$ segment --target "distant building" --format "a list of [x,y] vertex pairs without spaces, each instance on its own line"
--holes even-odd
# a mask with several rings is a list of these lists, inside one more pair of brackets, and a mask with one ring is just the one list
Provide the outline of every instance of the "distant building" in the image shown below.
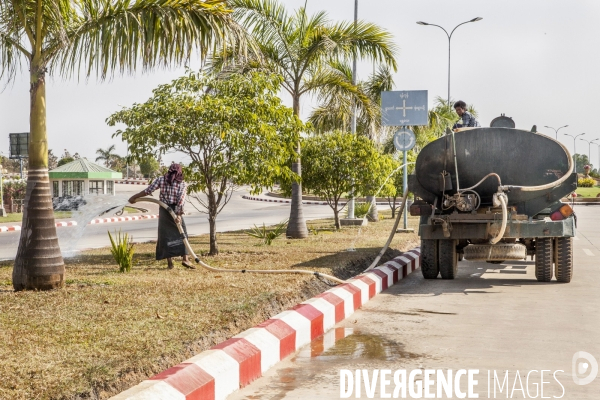
[[106,194],[115,195],[115,180],[121,180],[123,174],[91,162],[84,158],[80,158],[72,162],[68,163],[49,171],[49,175],[52,193],[52,197],[83,196]]

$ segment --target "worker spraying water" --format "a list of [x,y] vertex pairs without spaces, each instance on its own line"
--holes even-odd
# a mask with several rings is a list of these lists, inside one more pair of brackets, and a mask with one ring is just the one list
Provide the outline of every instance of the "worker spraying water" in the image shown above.
[[[161,207],[159,212],[158,235],[156,247],[156,260],[162,260],[166,258],[168,263],[167,269],[174,269],[173,258],[181,256],[183,266],[190,269],[195,269],[195,267],[188,259],[188,252],[184,242],[187,238],[187,231],[183,217],[187,185],[184,180],[182,169],[180,164],[173,163],[166,174],[154,180],[150,186],[130,198],[129,202],[134,203],[141,197],[148,196],[158,189],[160,189],[159,199],[171,209],[175,215],[174,219],[165,207]],[[181,234],[178,226],[179,224],[183,231]]]

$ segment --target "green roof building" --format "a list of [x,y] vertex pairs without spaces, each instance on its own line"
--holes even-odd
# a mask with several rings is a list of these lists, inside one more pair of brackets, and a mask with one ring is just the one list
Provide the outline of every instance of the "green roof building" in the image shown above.
[[52,197],[81,196],[106,194],[115,195],[115,180],[121,180],[123,174],[91,162],[84,158],[81,158],[49,171],[49,176],[52,188]]

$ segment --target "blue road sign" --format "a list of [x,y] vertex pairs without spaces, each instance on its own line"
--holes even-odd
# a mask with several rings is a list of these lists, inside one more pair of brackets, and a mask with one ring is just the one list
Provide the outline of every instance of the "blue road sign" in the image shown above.
[[393,138],[393,143],[395,147],[398,151],[408,151],[415,147],[416,142],[416,138],[414,132],[409,129],[405,128],[398,130],[395,134]]
[[420,90],[416,91],[392,91],[382,92],[381,96],[382,108],[382,126],[420,126],[428,124],[428,111],[427,107],[428,101],[428,94],[427,90]]

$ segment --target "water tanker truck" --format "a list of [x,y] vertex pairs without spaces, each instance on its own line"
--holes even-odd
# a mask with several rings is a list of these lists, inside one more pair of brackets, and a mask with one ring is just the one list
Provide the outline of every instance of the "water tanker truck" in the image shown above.
[[421,241],[422,273],[425,279],[455,279],[459,260],[497,262],[525,260],[528,256],[535,256],[535,274],[538,281],[549,282],[555,275],[557,282],[570,282],[573,272],[573,238],[576,232],[576,217],[571,206],[560,201],[577,189],[577,179],[571,155],[560,142],[535,132],[535,126],[531,131],[516,129],[512,119],[502,116],[493,120],[490,127],[468,128],[451,132],[425,146],[417,157],[414,173],[408,177],[408,188],[416,197],[410,208],[411,215],[420,216],[419,233]]

